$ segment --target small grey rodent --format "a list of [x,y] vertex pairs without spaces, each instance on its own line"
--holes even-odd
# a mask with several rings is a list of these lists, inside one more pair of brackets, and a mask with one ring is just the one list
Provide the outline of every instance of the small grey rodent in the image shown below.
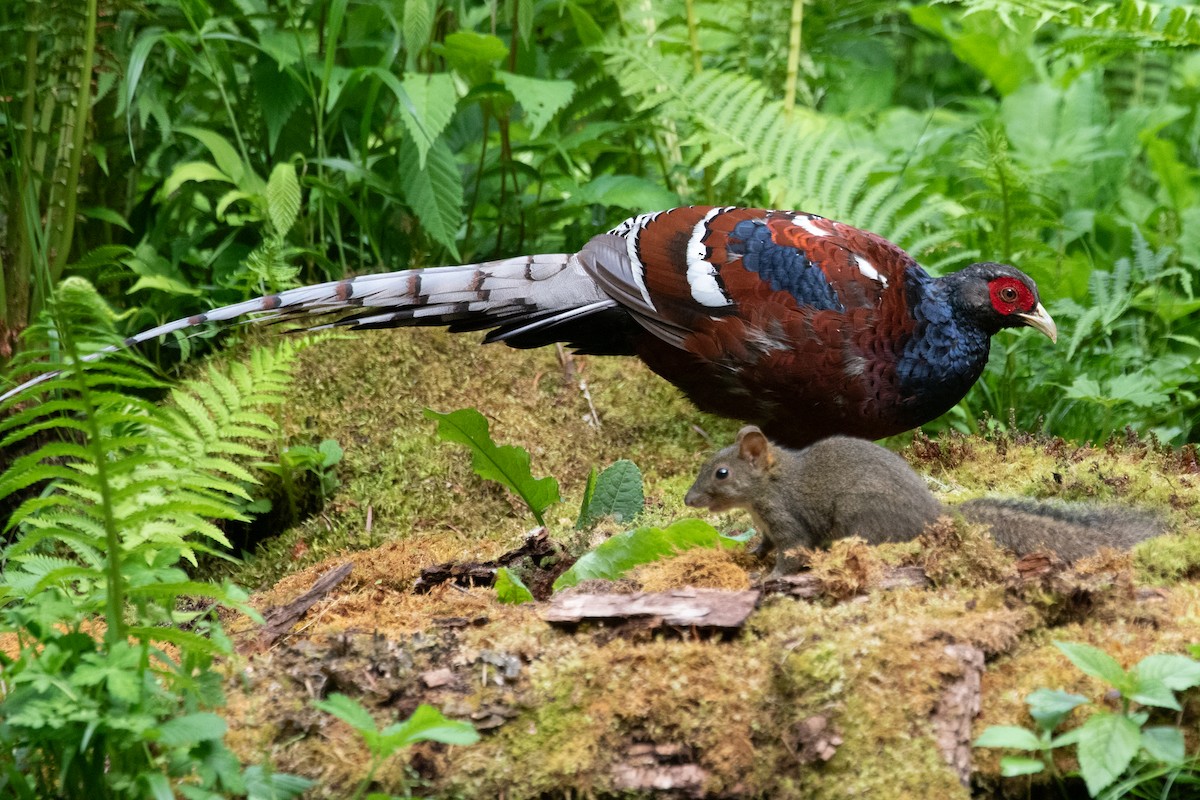
[[[841,436],[826,438],[798,451],[773,445],[755,425],[740,430],[735,443],[717,452],[704,465],[685,499],[686,505],[720,511],[736,508],[748,509],[764,539],[755,553],[763,556],[776,549],[775,577],[790,571],[787,552],[795,547],[826,547],[836,539],[857,535],[872,544],[912,540],[946,510],[902,457],[867,440]],[[1163,522],[1154,515],[1130,509],[1082,504],[1062,504],[1013,499],[981,498],[955,507],[970,521],[990,524],[992,536],[1000,545],[1021,554],[1040,549],[1050,549],[1070,562],[1091,554],[1103,546],[1125,548],[1164,532]]]

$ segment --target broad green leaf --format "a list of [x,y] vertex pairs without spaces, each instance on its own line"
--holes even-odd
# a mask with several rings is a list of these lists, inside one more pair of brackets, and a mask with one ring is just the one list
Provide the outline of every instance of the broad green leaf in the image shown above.
[[341,462],[344,456],[344,451],[338,442],[332,439],[324,439],[318,447],[318,451],[321,455],[321,466],[327,467],[336,465]]
[[210,130],[189,126],[185,126],[177,129],[181,133],[187,134],[199,140],[212,155],[216,166],[236,184],[241,185],[246,173],[246,167],[234,146],[222,135]]
[[1104,681],[1119,690],[1125,690],[1130,682],[1130,676],[1112,656],[1097,648],[1086,644],[1055,641],[1055,645],[1075,666],[1086,674]]
[[457,68],[469,69],[480,64],[497,64],[507,57],[509,51],[502,40],[493,35],[460,30],[445,36],[439,49],[449,62]]
[[993,725],[983,731],[972,745],[976,747],[999,748],[1009,748],[1030,751],[1039,751],[1043,749],[1043,743],[1036,733],[1026,728],[1018,726]]
[[463,192],[461,177],[454,156],[445,142],[439,139],[431,146],[424,168],[420,167],[417,146],[407,137],[399,148],[399,160],[405,198],[430,236],[447,248],[455,259],[459,259],[456,239],[462,218]]
[[613,536],[583,556],[568,570],[556,580],[553,586],[555,591],[575,585],[583,580],[592,579],[615,580],[635,566],[660,560],[695,547],[716,547],[725,545],[718,531],[706,522],[698,519],[685,519],[673,523],[666,528],[646,527]]
[[1029,707],[1029,713],[1043,730],[1052,730],[1058,726],[1068,713],[1075,708],[1088,702],[1086,698],[1079,695],[1058,690],[1038,689],[1028,695],[1026,701]]
[[662,209],[680,205],[679,195],[663,187],[661,183],[638,176],[628,175],[601,175],[578,189],[572,196],[573,201],[633,209]]
[[206,181],[219,181],[227,183],[235,183],[234,179],[210,163],[193,161],[178,164],[164,181],[158,196],[165,199],[175,192],[180,186],[189,181],[201,182]]
[[79,212],[82,216],[106,222],[110,224],[116,225],[132,233],[132,228],[122,215],[113,209],[102,206],[91,206],[80,210]]
[[580,531],[585,528],[589,521],[588,511],[594,494],[597,477],[597,471],[594,466],[589,470],[584,489],[584,494],[581,502],[580,511],[576,521],[575,528]]
[[275,234],[284,238],[296,223],[301,205],[301,190],[294,165],[289,162],[280,162],[273,168],[265,192],[268,212]]
[[127,291],[131,294],[143,290],[155,290],[177,295],[185,295],[198,296],[202,294],[201,290],[187,285],[176,279],[163,275],[146,275],[134,282]]
[[1127,694],[1130,700],[1145,705],[1180,711],[1181,707],[1175,697],[1174,693],[1161,679],[1149,677],[1145,678],[1135,676],[1134,684]]
[[[283,53],[270,53],[274,59],[258,58],[251,72],[251,80],[268,134],[268,152],[273,155],[281,133],[289,121],[305,100],[306,90],[293,73],[277,64],[282,64]],[[293,50],[295,46],[295,37],[290,34],[287,38],[291,40]]]
[[603,471],[585,494],[585,501],[576,527],[582,528],[604,516],[611,516],[618,522],[628,522],[641,512],[644,506],[643,482],[641,472],[632,461],[622,459],[611,465]]
[[204,741],[221,740],[227,731],[227,724],[223,718],[211,712],[195,712],[171,719],[158,727],[158,742],[167,746],[180,746]]
[[1003,777],[1012,777],[1040,773],[1045,769],[1045,763],[1039,759],[1022,756],[1003,756],[1000,761],[1000,772]]
[[442,440],[466,445],[472,452],[473,470],[481,477],[498,482],[521,497],[539,522],[544,525],[543,511],[561,499],[557,482],[553,477],[533,478],[530,469],[530,457],[528,451],[516,446],[497,446],[490,437],[487,420],[477,410],[469,408],[446,413],[425,409],[425,418],[438,421],[438,435]]
[[1146,657],[1133,667],[1134,674],[1139,678],[1155,678],[1161,681],[1172,690],[1181,691],[1200,685],[1200,661],[1180,654],[1155,654]]
[[435,10],[434,0],[404,0],[402,27],[404,44],[410,64],[415,62],[415,57],[428,45],[432,32]]
[[1186,749],[1183,733],[1179,728],[1171,726],[1153,726],[1144,728],[1141,732],[1142,738],[1142,745],[1148,755],[1156,761],[1171,765],[1181,764],[1186,759]]
[[462,745],[475,744],[480,738],[474,726],[469,723],[447,719],[438,709],[426,704],[421,704],[406,721],[389,726],[382,733],[383,742],[391,751],[421,741],[435,741],[447,744]]
[[377,730],[377,726],[373,717],[359,702],[341,693],[332,693],[324,701],[314,701],[313,706],[318,709],[334,716],[360,732]]
[[534,601],[533,595],[518,577],[505,567],[500,567],[497,571],[495,585],[498,600],[503,603],[510,604],[520,604]]
[[559,110],[568,104],[575,91],[575,85],[572,81],[543,79],[519,75],[501,70],[496,70],[496,76],[509,90],[524,110],[526,121],[530,128],[530,138],[536,138]]
[[411,73],[404,78],[402,85],[411,103],[404,107],[407,112],[400,116],[418,149],[418,167],[425,169],[427,152],[452,118],[457,104],[457,98],[452,77],[447,73],[423,74]]
[[1077,753],[1081,773],[1089,792],[1093,797],[1119,777],[1127,768],[1141,745],[1141,731],[1134,721],[1122,715],[1107,713],[1098,713],[1090,717],[1080,729]]

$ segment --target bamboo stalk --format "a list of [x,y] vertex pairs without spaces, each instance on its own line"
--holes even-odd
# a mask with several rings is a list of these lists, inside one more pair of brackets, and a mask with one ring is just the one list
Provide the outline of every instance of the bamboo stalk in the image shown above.
[[57,283],[69,258],[74,232],[78,184],[83,151],[86,143],[87,123],[90,111],[92,92],[92,75],[95,55],[98,0],[87,0],[84,41],[75,102],[69,125],[71,134],[68,167],[62,200],[62,214],[57,231],[52,234],[50,257],[50,277],[52,283]]

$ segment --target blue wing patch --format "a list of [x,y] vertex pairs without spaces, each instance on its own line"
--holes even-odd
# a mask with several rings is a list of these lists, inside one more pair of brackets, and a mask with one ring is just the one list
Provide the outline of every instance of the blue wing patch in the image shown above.
[[727,244],[727,252],[741,257],[742,265],[769,283],[773,290],[789,292],[801,304],[819,310],[846,311],[822,270],[809,259],[804,251],[774,242],[765,221],[760,219],[742,220],[733,228]]

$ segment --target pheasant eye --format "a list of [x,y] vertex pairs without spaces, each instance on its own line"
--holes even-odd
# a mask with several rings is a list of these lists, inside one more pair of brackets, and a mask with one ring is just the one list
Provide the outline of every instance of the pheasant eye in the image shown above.
[[1010,286],[1006,287],[1003,287],[998,294],[1003,301],[1013,303],[1018,299],[1018,293],[1015,288]]
[[724,480],[729,476],[729,472],[728,468],[722,467],[716,470],[715,474],[715,478],[719,480]]

